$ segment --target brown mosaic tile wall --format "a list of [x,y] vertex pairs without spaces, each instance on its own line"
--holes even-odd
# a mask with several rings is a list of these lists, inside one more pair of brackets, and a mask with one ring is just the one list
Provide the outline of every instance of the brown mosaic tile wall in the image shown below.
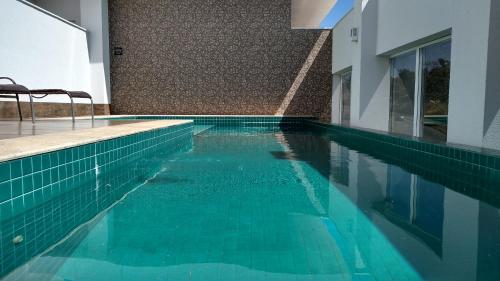
[[[308,30],[291,30],[290,25],[290,0],[109,0],[111,60],[112,114],[275,114],[278,110],[320,36],[322,31]],[[327,121],[330,117],[331,79],[331,36],[324,44],[285,112],[286,115],[315,115]],[[115,47],[123,47],[123,55],[112,55]]]
[[[35,102],[35,112],[37,117],[60,117],[71,116],[71,107],[69,103],[55,103]],[[9,101],[0,101],[0,118],[17,119],[18,115],[17,103]],[[80,116],[90,116],[91,114],[90,104],[83,104],[75,103],[75,115]],[[94,111],[95,115],[110,115],[110,106],[107,104],[94,104]],[[21,110],[24,118],[31,118],[31,111],[29,102],[21,102]]]

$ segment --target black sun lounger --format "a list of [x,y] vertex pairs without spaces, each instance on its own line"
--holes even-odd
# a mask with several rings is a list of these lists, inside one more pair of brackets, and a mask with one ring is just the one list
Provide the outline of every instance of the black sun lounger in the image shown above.
[[[40,99],[45,97],[49,95],[67,95],[70,99],[71,103],[71,107],[72,121],[75,122],[75,114],[74,103],[73,99],[75,98],[90,99],[91,107],[92,122],[94,119],[94,106],[92,96],[86,92],[80,91],[68,91],[60,89],[37,89],[35,90],[30,90],[30,91],[34,98]],[[40,96],[34,96],[36,95],[42,95]]]
[[21,108],[20,104],[19,95],[29,95],[32,117],[32,122],[35,123],[35,114],[33,104],[33,97],[28,89],[22,85],[16,84],[14,80],[10,78],[6,77],[0,77],[1,80],[9,80],[11,84],[0,84],[0,98],[7,98],[16,99],[17,103],[18,113],[21,122],[23,120]]
[[[30,99],[30,103],[32,115],[32,120],[34,124],[35,120],[35,114],[34,107],[33,98],[41,99],[49,95],[67,95],[70,99],[71,103],[71,107],[72,121],[75,122],[75,114],[74,103],[73,99],[75,98],[90,99],[91,109],[92,121],[94,121],[94,106],[92,96],[86,92],[80,91],[68,91],[60,89],[42,89],[30,90],[22,85],[16,84],[14,80],[10,78],[6,77],[0,77],[0,79],[10,80],[10,84],[0,84],[0,98],[11,98],[16,99],[20,118],[22,122],[22,115],[21,108],[19,100],[19,95],[24,94],[28,95]],[[40,96],[35,96],[35,94],[42,95]]]

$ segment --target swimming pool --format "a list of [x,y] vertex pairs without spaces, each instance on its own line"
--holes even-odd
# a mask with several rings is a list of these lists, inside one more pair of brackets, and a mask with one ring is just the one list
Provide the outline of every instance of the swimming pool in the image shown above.
[[[379,280],[500,280],[500,216],[498,194],[485,188],[498,183],[495,177],[485,178],[481,167],[467,168],[436,156],[413,152],[401,153],[396,149],[383,149],[356,137],[313,130],[208,126],[195,126],[196,134],[190,143],[175,153],[157,152],[80,182],[71,194],[64,194],[26,214],[9,219],[9,227],[16,230],[16,220],[33,220],[46,230],[50,223],[52,228],[36,241],[49,249],[5,276],[6,280]],[[72,229],[85,221],[60,242],[50,240],[58,229]],[[38,228],[26,229],[25,238],[42,235]],[[51,222],[38,222],[48,215]],[[2,234],[7,231],[2,223]]]

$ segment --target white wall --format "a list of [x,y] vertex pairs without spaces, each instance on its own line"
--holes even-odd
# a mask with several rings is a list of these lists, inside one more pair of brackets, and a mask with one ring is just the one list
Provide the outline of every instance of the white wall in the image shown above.
[[331,122],[339,125],[341,121],[340,112],[342,95],[341,94],[342,89],[340,75],[351,67],[352,65],[354,53],[353,47],[357,44],[352,42],[350,36],[350,30],[353,26],[354,12],[350,11],[336,26],[332,32],[332,71],[333,75],[332,88],[332,109],[331,113],[332,115]]
[[[92,68],[93,63],[90,58],[95,57],[96,52],[107,52],[103,42],[94,41],[97,45],[101,45],[101,51],[93,45],[88,45],[95,34],[93,30],[85,31],[23,3],[15,0],[2,0],[0,4],[0,10],[5,11],[0,18],[0,25],[2,29],[0,33],[0,76],[10,76],[18,83],[33,89],[40,88],[61,88],[69,90],[81,90],[89,92],[94,98],[94,103],[105,104],[109,103],[108,88],[104,82],[95,80]],[[39,100],[43,102],[69,102],[68,97],[50,97]],[[88,0],[81,2],[90,3],[94,1],[102,2],[102,0]],[[96,83],[105,85],[96,88]],[[86,100],[77,100],[77,102],[86,103]]]
[[332,73],[336,74],[352,66],[353,56],[354,55],[353,48],[356,43],[352,42],[350,36],[350,30],[353,26],[354,11],[351,11],[336,25],[332,32]]
[[372,0],[369,2],[377,2],[378,8],[376,12],[378,14],[377,23],[377,54],[385,53],[400,47],[408,48],[408,45],[417,44],[420,40],[428,41],[433,39],[427,37],[433,36],[440,33],[449,30],[452,24],[452,10],[451,8],[453,0],[407,0],[403,1],[399,0]]
[[[500,149],[500,55],[499,51],[500,39],[498,32],[500,25],[500,3],[496,1],[485,0],[476,2],[460,1],[455,2],[452,7],[454,12],[453,23],[451,69],[449,112],[449,120],[448,141],[450,142],[496,149]],[[464,17],[473,20],[463,21]]]
[[385,131],[388,131],[389,117],[390,75],[389,59],[386,57],[377,56],[377,50],[378,8],[378,0],[371,0],[364,7],[359,5],[356,9],[361,9],[361,16],[359,48],[359,60],[355,61],[353,66],[359,69],[359,96],[359,100],[354,104],[355,110],[351,111],[351,124],[355,126]]
[[[390,94],[390,55],[413,48],[450,34],[452,38],[450,91],[448,127],[448,142],[489,148],[500,149],[500,72],[500,36],[498,32],[500,25],[500,2],[489,0],[476,1],[464,0],[444,0],[440,1],[428,0],[356,0],[354,10],[333,29],[333,56],[332,73],[336,74],[352,64],[351,107],[351,126],[387,131],[389,124]],[[339,93],[334,81],[332,112],[332,122],[337,121]],[[351,43],[347,31],[354,27],[359,28],[359,43]]]
[[[390,95],[389,58],[377,55],[378,0],[365,1],[355,0],[354,9],[333,29],[332,73],[338,74],[347,68],[352,66],[351,98],[351,113],[350,120],[351,126],[387,131],[389,119],[389,99]],[[332,121],[338,120],[335,116],[339,114],[338,108],[340,87],[336,84],[334,79],[332,98]],[[358,28],[358,42],[352,42],[349,33],[350,28]]]
[[495,149],[500,149],[500,68],[500,52],[499,48],[500,44],[500,33],[498,32],[500,29],[500,1],[492,1],[490,9],[490,18],[488,51],[487,68],[487,80],[485,102],[484,134],[483,145],[485,147]]
[[107,4],[107,0],[86,0],[81,2],[81,15],[82,25],[88,30],[87,34],[89,50],[90,74],[90,91],[93,93],[99,93],[108,104],[111,100],[110,81],[110,68],[109,45],[108,9]]

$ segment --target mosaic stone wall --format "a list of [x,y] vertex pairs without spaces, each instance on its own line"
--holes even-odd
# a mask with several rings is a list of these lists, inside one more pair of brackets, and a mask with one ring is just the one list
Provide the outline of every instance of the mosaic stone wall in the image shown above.
[[[71,107],[69,103],[55,103],[35,102],[35,113],[37,118],[46,117],[66,117],[71,116]],[[6,101],[0,101],[0,118],[10,118],[17,119],[19,116],[16,102]],[[92,113],[89,104],[83,104],[75,103],[75,116],[88,116]],[[107,104],[94,104],[94,115],[110,115],[110,106]],[[21,102],[21,110],[24,118],[27,119],[31,118],[31,110],[29,102]]]
[[[307,30],[291,30],[290,25],[290,0],[146,0],[142,1],[128,0],[109,0],[111,62],[112,114],[243,114],[254,115],[275,114],[292,87],[314,47],[323,31]],[[330,115],[331,81],[331,37],[327,38],[285,111],[285,115],[312,115],[327,121]],[[124,55],[113,55],[113,48],[122,48]]]

